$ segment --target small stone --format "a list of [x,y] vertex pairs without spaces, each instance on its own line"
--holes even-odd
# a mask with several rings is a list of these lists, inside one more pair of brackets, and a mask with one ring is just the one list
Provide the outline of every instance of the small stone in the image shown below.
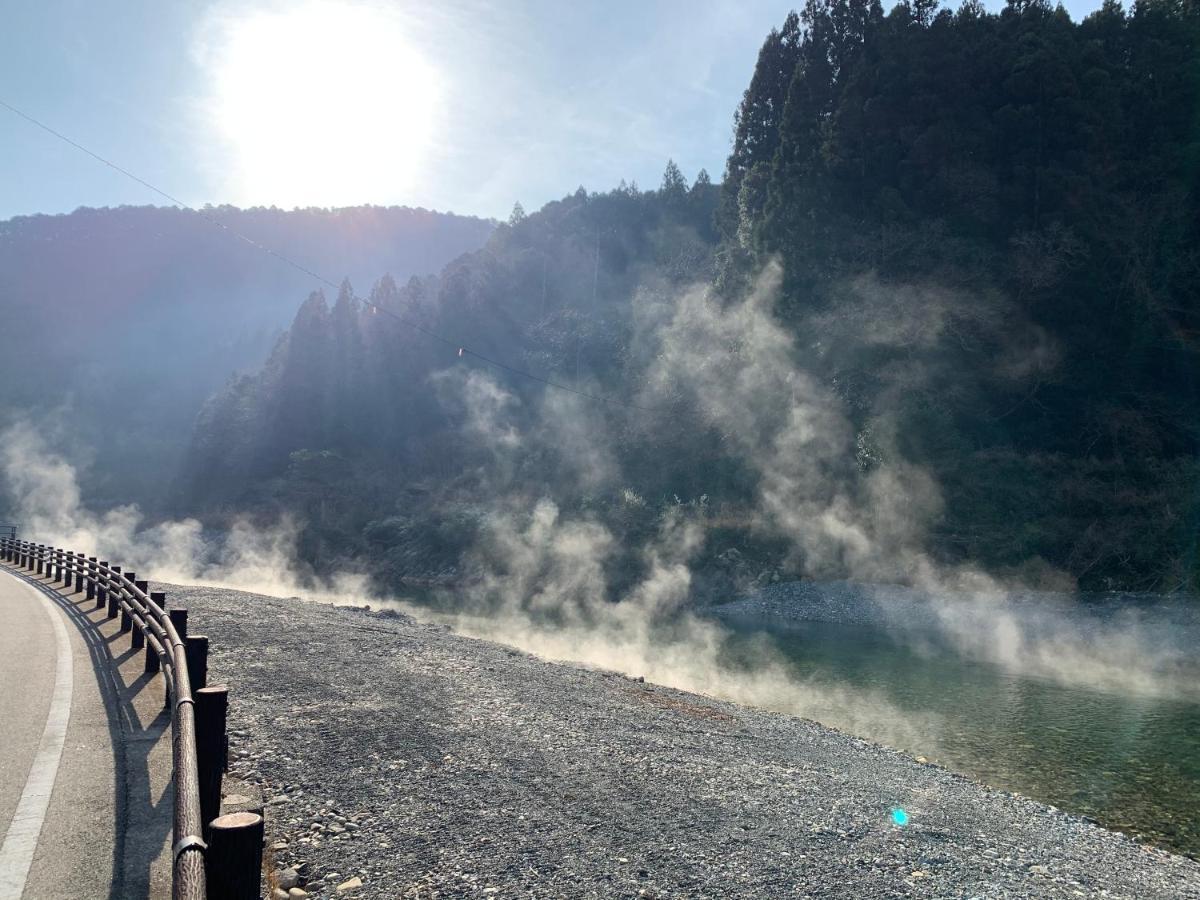
[[297,886],[299,882],[299,874],[296,868],[290,867],[282,870],[277,870],[275,874],[276,884],[285,891]]
[[335,835],[340,835],[344,833],[346,829],[340,825],[336,824],[332,824],[327,828],[328,833]]
[[272,900],[288,900],[288,896],[287,892],[278,888],[272,889]]
[[287,849],[289,845],[287,841],[281,840],[271,843],[271,850],[277,852]]
[[348,893],[364,885],[360,877],[355,876],[337,885],[336,890],[338,894]]
[[1049,869],[1043,865],[1033,865],[1029,867],[1029,873],[1036,875],[1045,875],[1049,874]]
[[303,900],[310,896],[308,892],[295,886],[288,891],[288,897],[292,900]]

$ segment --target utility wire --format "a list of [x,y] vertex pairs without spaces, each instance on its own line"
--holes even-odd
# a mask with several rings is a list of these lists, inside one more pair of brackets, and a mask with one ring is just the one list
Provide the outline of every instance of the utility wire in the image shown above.
[[[117,172],[175,204],[200,216],[211,224],[252,247],[269,255],[320,283],[336,291],[341,290],[338,284],[274,249],[257,241],[202,210],[194,207],[88,148],[0,98],[0,106]],[[387,315],[406,326],[457,350],[459,357],[471,356],[490,366],[596,402],[624,407],[646,412],[659,412],[666,411],[638,405],[620,398],[589,393],[512,366],[478,352],[373,302],[353,294],[353,298],[376,312]]]

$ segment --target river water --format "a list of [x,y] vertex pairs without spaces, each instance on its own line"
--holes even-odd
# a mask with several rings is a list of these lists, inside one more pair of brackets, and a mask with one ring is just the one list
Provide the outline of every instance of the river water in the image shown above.
[[1023,673],[995,664],[966,658],[947,644],[920,644],[890,636],[892,631],[866,625],[800,621],[783,625],[741,620],[729,652],[748,661],[761,656],[764,640],[787,659],[797,678],[813,695],[812,719],[896,747],[1000,789],[1016,792],[1079,814],[1177,852],[1200,859],[1200,703],[1192,696],[1135,695]]

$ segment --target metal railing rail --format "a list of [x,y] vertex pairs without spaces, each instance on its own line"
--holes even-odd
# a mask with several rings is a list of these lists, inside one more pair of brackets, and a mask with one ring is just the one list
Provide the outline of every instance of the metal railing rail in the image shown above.
[[263,828],[262,816],[241,814],[219,818],[221,779],[228,759],[226,730],[227,692],[225,685],[207,687],[207,636],[187,634],[187,610],[166,608],[165,593],[148,591],[148,582],[114,564],[71,551],[0,535],[0,561],[50,580],[50,586],[62,585],[64,594],[86,591],[86,600],[96,600],[96,611],[106,606],[108,620],[121,616],[120,632],[130,632],[132,649],[145,649],[145,671],[163,673],[172,722],[174,797],[172,852],[172,900],[259,897]]

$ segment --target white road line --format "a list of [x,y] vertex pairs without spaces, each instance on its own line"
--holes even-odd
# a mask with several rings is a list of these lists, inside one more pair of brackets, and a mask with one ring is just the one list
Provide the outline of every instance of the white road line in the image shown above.
[[43,608],[51,619],[55,635],[56,651],[55,682],[44,731],[17,808],[0,849],[0,900],[21,900],[57,775],[70,715],[73,686],[72,650],[61,612],[42,592],[35,589]]

